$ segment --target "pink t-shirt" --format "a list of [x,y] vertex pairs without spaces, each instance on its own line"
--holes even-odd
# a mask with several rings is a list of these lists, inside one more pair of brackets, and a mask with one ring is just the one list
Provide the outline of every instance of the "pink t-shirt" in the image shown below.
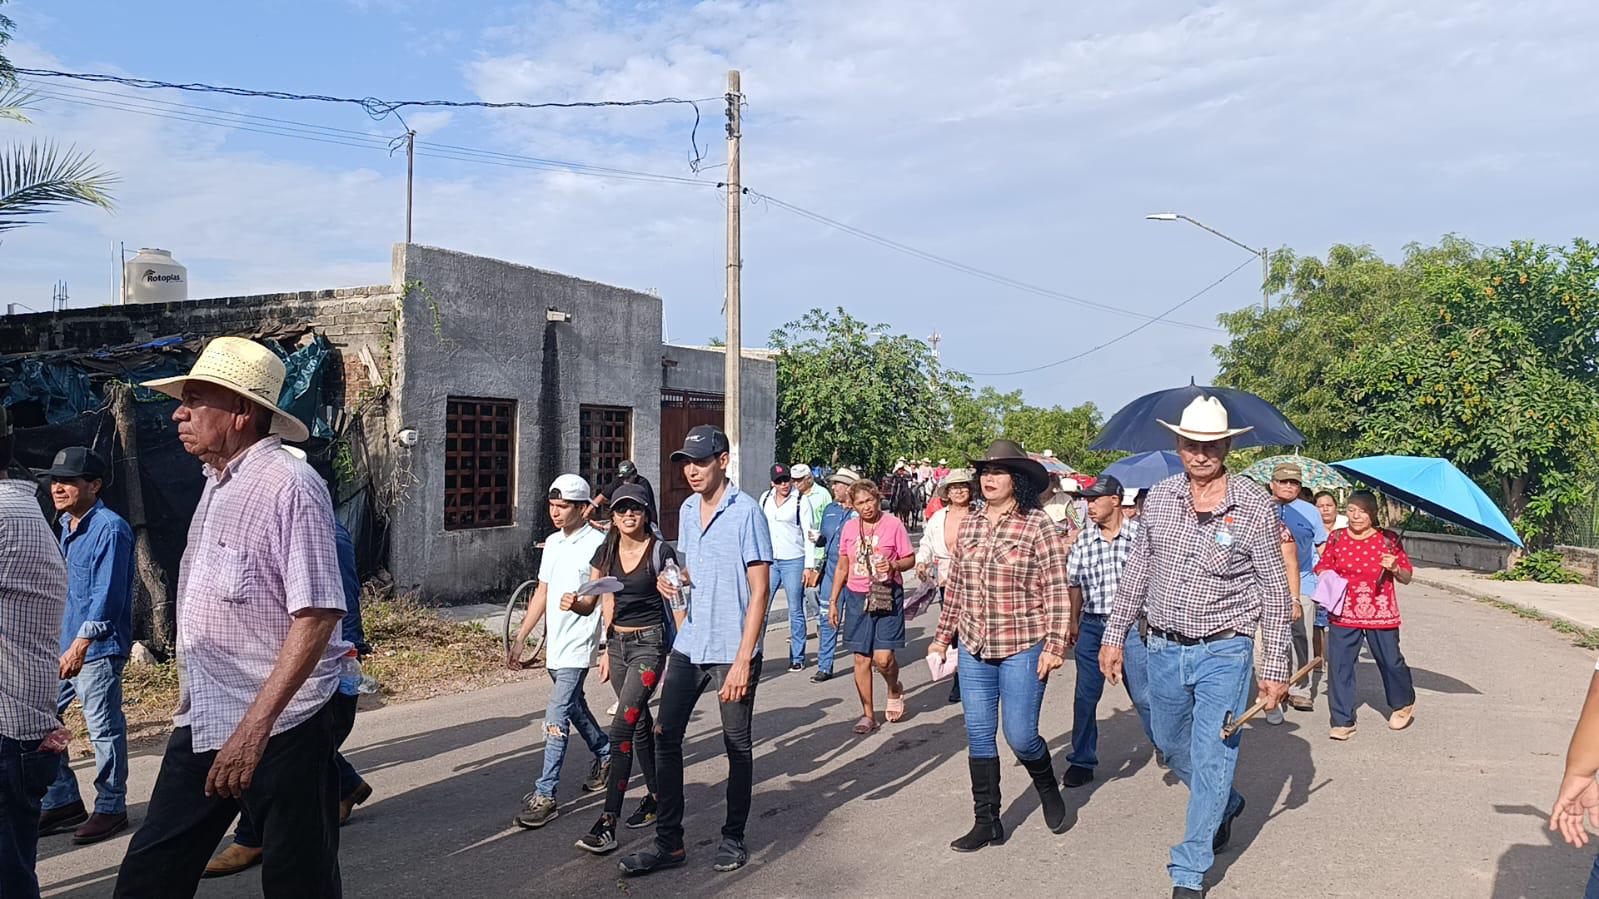
[[[893,515],[884,513],[876,523],[868,526],[865,551],[857,552],[857,545],[860,541],[861,523],[857,517],[845,523],[841,537],[840,552],[853,558],[846,586],[851,592],[864,593],[870,589],[872,577],[867,558],[874,550],[878,556],[890,560],[897,560],[914,554],[908,533],[902,522]],[[903,583],[902,573],[896,572],[889,576],[893,583]]]

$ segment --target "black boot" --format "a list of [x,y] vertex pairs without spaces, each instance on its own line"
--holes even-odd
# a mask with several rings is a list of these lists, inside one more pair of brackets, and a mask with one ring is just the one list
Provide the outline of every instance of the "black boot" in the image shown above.
[[972,788],[975,820],[973,828],[965,835],[950,843],[952,849],[959,852],[973,852],[989,845],[1002,845],[1006,839],[1003,826],[999,818],[1000,796],[999,786],[1000,776],[1000,764],[997,758],[980,759],[968,758]]
[[1066,809],[1060,786],[1055,777],[1051,758],[1047,752],[1038,759],[1029,760],[1023,759],[1022,763],[1029,773],[1040,797],[1046,824],[1052,832],[1057,834],[1064,833],[1069,827],[1066,821]]

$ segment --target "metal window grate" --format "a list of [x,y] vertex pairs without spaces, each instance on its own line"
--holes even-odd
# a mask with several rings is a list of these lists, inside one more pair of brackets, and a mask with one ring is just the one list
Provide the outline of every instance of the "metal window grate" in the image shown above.
[[512,400],[449,397],[447,401],[445,456],[445,529],[461,529],[505,526],[513,523],[516,401]]
[[580,409],[580,434],[579,473],[589,482],[596,493],[604,489],[616,476],[621,462],[630,458],[632,442],[631,424],[632,409],[624,407],[582,405]]

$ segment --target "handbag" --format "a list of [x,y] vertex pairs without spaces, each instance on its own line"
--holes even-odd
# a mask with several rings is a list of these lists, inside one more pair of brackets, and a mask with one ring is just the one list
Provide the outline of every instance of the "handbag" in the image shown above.
[[[876,579],[870,557],[868,557],[867,568],[871,578],[869,588],[864,598],[864,611],[871,615],[884,615],[892,613],[894,608],[894,592],[892,583],[880,581]],[[865,543],[868,536],[863,522],[858,522],[857,554]],[[876,554],[874,549],[872,556]]]

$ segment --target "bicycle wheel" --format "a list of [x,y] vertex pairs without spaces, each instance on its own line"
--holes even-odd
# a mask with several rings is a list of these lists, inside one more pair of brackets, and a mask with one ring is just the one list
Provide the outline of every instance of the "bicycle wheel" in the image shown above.
[[[528,611],[528,604],[536,591],[538,581],[530,580],[518,586],[513,592],[506,606],[502,638],[505,652],[509,654],[516,635]],[[545,621],[541,619],[529,636],[520,662],[525,667],[534,667],[541,663],[544,655]]]

